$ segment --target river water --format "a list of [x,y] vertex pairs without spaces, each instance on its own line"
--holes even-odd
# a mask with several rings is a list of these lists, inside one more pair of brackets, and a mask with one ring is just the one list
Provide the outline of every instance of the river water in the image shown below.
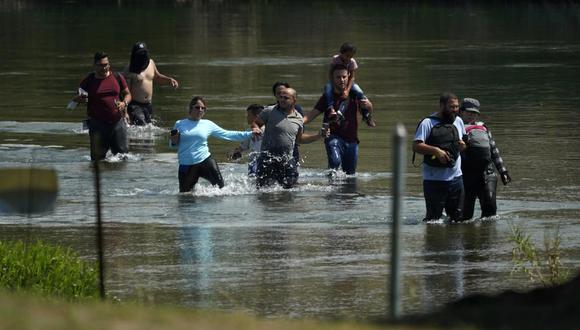
[[[143,129],[131,128],[131,151],[126,161],[110,158],[103,165],[102,181],[107,293],[120,299],[247,312],[272,317],[352,317],[366,319],[387,315],[387,286],[390,270],[392,136],[395,123],[402,122],[412,135],[418,120],[437,110],[438,93],[448,90],[481,100],[483,119],[488,123],[514,182],[498,188],[499,217],[456,225],[420,222],[424,214],[420,167],[414,167],[408,154],[402,233],[402,300],[404,313],[430,311],[468,294],[530,288],[533,284],[521,274],[512,274],[510,224],[522,227],[540,247],[559,225],[563,263],[572,273],[580,266],[580,138],[577,113],[580,64],[580,5],[545,4],[445,5],[386,3],[247,1],[116,2],[93,4],[72,1],[49,5],[39,1],[3,1],[0,6],[0,167],[49,167],[58,170],[60,189],[55,211],[45,215],[0,216],[0,239],[42,239],[71,246],[87,258],[95,259],[95,198],[86,131],[82,131],[83,110],[64,110],[80,81],[91,69],[92,53],[106,49],[115,70],[127,64],[132,43],[145,40],[161,72],[175,77],[181,84],[178,90],[157,86],[154,98],[157,125]],[[323,143],[300,146],[303,160],[298,187],[290,190],[275,188],[257,191],[245,174],[245,164],[228,162],[226,155],[237,144],[210,139],[210,148],[221,167],[227,185],[221,191],[202,181],[193,194],[178,194],[175,152],[167,147],[166,133],[176,120],[185,117],[190,96],[203,95],[208,101],[207,117],[227,129],[245,130],[245,107],[251,103],[273,103],[270,88],[275,80],[288,80],[298,91],[299,103],[307,110],[313,108],[325,82],[327,61],[347,39],[359,46],[357,80],[376,107],[377,128],[360,127],[359,171],[356,176],[328,180]]]

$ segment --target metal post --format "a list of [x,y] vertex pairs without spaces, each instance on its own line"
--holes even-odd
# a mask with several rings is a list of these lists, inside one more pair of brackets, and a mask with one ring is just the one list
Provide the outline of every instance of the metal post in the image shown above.
[[391,264],[390,301],[390,315],[393,320],[399,319],[401,311],[400,292],[401,287],[400,278],[400,222],[402,206],[404,194],[404,180],[406,157],[406,138],[407,134],[403,124],[398,123],[394,132],[393,145],[393,206],[392,219],[393,223],[392,227]]
[[101,200],[100,177],[99,160],[93,160],[94,169],[95,201],[96,205],[97,235],[96,234],[97,244],[98,263],[99,269],[99,287],[100,297],[103,301],[105,298],[104,271],[103,237],[101,209]]

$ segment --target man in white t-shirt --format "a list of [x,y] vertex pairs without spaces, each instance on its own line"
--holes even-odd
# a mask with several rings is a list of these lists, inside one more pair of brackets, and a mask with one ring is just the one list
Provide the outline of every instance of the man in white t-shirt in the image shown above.
[[424,155],[423,166],[423,185],[426,204],[426,216],[423,221],[435,220],[440,219],[444,208],[451,222],[461,221],[464,192],[461,168],[461,159],[459,154],[466,146],[462,139],[466,133],[462,119],[457,116],[459,111],[459,100],[457,96],[451,93],[444,93],[440,96],[439,105],[439,111],[422,120],[417,128],[413,145],[413,152]]

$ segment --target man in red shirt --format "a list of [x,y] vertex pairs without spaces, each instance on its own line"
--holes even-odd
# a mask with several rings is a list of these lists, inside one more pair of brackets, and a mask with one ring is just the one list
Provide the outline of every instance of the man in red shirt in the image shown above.
[[333,97],[334,109],[339,109],[344,115],[344,119],[340,121],[333,120],[327,110],[326,95],[322,95],[315,106],[304,118],[304,124],[310,122],[323,112],[324,114],[323,123],[328,123],[330,128],[330,136],[325,139],[325,143],[328,160],[328,168],[335,169],[341,168],[347,175],[355,175],[358,157],[358,115],[362,107],[372,111],[372,103],[366,98],[362,99],[358,99],[347,93],[348,89],[349,74],[348,70],[345,66],[338,64],[332,69]]
[[128,147],[126,113],[127,106],[131,100],[131,96],[125,80],[123,76],[110,70],[110,64],[107,53],[101,52],[97,52],[94,56],[94,72],[85,77],[80,84],[80,88],[87,92],[88,95],[81,94],[74,98],[75,101],[81,103],[87,103],[88,126],[89,130],[91,153],[91,160],[95,161],[105,159],[107,151],[110,149],[113,154],[128,152]]

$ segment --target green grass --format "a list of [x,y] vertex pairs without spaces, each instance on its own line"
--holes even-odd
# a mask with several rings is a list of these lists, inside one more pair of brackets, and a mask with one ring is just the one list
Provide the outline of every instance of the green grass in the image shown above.
[[52,245],[39,241],[26,244],[21,241],[0,241],[0,289],[12,291],[24,291],[36,294],[53,296],[73,300],[98,297],[98,269],[96,264],[82,260],[77,253],[70,249]]
[[510,223],[511,234],[509,238],[513,245],[512,252],[512,260],[514,264],[512,273],[519,272],[523,273],[529,277],[530,281],[541,284],[546,287],[553,286],[563,283],[570,277],[570,273],[563,269],[561,262],[561,248],[560,250],[561,236],[558,225],[550,236],[549,230],[545,232],[543,249],[539,248],[532,242],[530,234],[526,234],[523,229]]
[[93,301],[71,302],[56,298],[40,297],[24,293],[5,293],[0,290],[0,329],[23,330],[33,329],[54,330],[87,330],[120,329],[157,330],[163,329],[180,330],[192,329],[199,330],[226,330],[230,329],[241,330],[382,330],[443,329],[429,326],[424,327],[365,323],[352,320],[293,320],[281,318],[266,319],[238,312],[229,313],[217,311],[190,309],[172,306],[143,306],[130,303],[117,304],[107,301],[91,300]]

